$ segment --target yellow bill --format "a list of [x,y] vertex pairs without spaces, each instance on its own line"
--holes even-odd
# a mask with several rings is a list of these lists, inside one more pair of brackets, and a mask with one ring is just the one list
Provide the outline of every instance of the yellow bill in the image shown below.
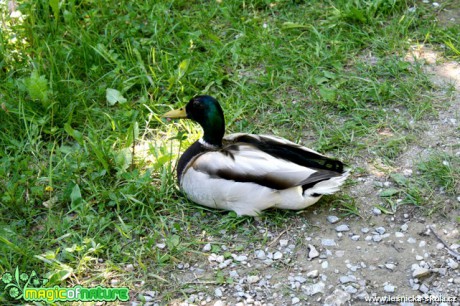
[[172,110],[162,115],[162,117],[170,119],[174,119],[187,118],[187,116],[186,112],[185,107],[182,108],[174,110]]

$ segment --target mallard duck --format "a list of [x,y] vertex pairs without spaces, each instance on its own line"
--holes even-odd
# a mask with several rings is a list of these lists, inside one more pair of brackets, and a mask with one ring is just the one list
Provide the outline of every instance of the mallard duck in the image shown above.
[[168,119],[187,118],[197,122],[203,129],[204,135],[187,149],[179,159],[177,167],[177,176],[180,187],[193,202],[209,207],[234,211],[239,215],[256,216],[266,209],[271,208],[301,210],[317,202],[323,195],[337,192],[350,173],[344,170],[344,164],[338,160],[332,159],[312,150],[279,137],[239,133],[224,136],[225,126],[223,110],[215,98],[203,94],[191,99],[185,107],[165,113],[163,117]]

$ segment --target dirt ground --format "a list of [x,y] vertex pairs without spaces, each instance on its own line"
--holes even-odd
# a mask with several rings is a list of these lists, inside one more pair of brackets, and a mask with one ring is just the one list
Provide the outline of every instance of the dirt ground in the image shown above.
[[[393,186],[392,180],[379,170],[378,162],[363,156],[351,161],[366,169],[367,175],[353,178],[357,183],[344,191],[356,201],[361,217],[353,216],[342,219],[338,218],[342,213],[320,205],[312,207],[289,222],[283,230],[271,233],[260,223],[260,235],[269,240],[268,244],[252,245],[252,249],[234,250],[230,244],[222,246],[222,253],[227,252],[227,256],[212,253],[210,247],[213,241],[202,249],[208,255],[208,260],[196,264],[180,263],[177,275],[173,276],[184,290],[184,298],[176,300],[172,305],[381,305],[426,305],[430,300],[432,305],[460,305],[460,236],[458,218],[460,214],[460,191],[453,198],[440,193],[437,199],[445,204],[431,215],[413,205],[399,206],[395,214],[387,214],[374,207],[383,202],[379,194],[384,188]],[[417,175],[416,164],[435,150],[460,156],[460,67],[459,63],[442,59],[436,51],[423,46],[414,46],[406,56],[407,61],[425,61],[424,69],[437,89],[435,94],[440,103],[448,104],[441,107],[437,116],[426,120],[424,132],[400,155],[392,172],[412,177]],[[458,11],[449,11],[439,19],[446,23],[460,21],[460,7]],[[146,302],[154,305],[159,295],[154,292],[145,292]],[[368,299],[381,297],[393,298],[386,302]],[[455,95],[447,94],[449,89],[455,88]],[[230,281],[215,281],[219,278]]]
[[[395,184],[376,165],[377,161],[358,156],[355,163],[366,169],[367,176],[354,177],[356,184],[344,191],[355,200],[361,217],[351,216],[340,220],[341,213],[330,207],[314,206],[290,221],[283,230],[271,233],[260,223],[260,234],[268,240],[269,244],[254,244],[250,249],[236,250],[231,245],[239,237],[227,237],[230,243],[222,246],[221,253],[211,253],[212,240],[203,249],[204,254],[209,254],[208,260],[196,264],[182,263],[178,265],[178,274],[173,276],[184,290],[184,298],[174,301],[173,305],[376,305],[385,303],[371,298],[392,298],[387,305],[425,305],[431,296],[432,305],[460,305],[460,233],[457,219],[460,214],[460,191],[455,197],[439,194],[437,199],[445,204],[431,215],[413,205],[399,206],[395,214],[388,214],[374,208],[383,202],[379,194],[382,190]],[[425,61],[424,68],[437,88],[436,95],[441,103],[448,103],[447,107],[441,107],[437,116],[427,120],[424,132],[400,156],[392,172],[412,177],[417,175],[416,164],[435,150],[460,155],[460,137],[459,133],[460,107],[460,64],[443,60],[434,50],[420,46],[415,46],[406,56],[406,61]],[[147,292],[144,296],[154,305],[156,292]],[[448,88],[455,87],[456,95],[448,94]],[[216,281],[217,277],[228,281]]]

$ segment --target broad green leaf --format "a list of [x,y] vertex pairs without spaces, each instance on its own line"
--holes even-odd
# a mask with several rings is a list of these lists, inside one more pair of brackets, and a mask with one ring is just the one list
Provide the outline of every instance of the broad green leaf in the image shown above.
[[390,189],[386,189],[381,192],[380,192],[379,196],[382,197],[389,197],[394,195],[400,193],[400,190],[398,189],[392,188],[388,188]]
[[39,100],[45,108],[50,105],[49,100],[49,90],[48,81],[44,75],[39,75],[37,71],[33,71],[30,77],[25,79],[24,82],[28,93],[30,97],[34,100]]
[[319,90],[319,92],[322,98],[329,102],[331,102],[335,101],[336,97],[336,90],[332,88],[327,88],[329,87],[322,86]]
[[73,138],[80,144],[84,143],[83,142],[83,137],[82,133],[77,130],[73,129],[68,122],[64,124],[64,129],[67,133],[67,134]]
[[51,6],[55,20],[57,23],[59,16],[59,0],[49,0],[49,5]]
[[112,106],[118,103],[122,104],[127,102],[127,99],[124,97],[123,96],[120,91],[111,88],[107,88],[106,91],[106,98],[109,104]]
[[190,63],[190,59],[185,59],[179,64],[178,71],[178,79],[182,78],[184,76],[188,69]]
[[398,185],[402,186],[406,186],[408,181],[406,177],[403,174],[399,173],[392,173],[394,174],[390,174],[390,176]]
[[180,237],[177,235],[173,235],[167,239],[166,242],[169,249],[173,249],[180,245]]
[[72,206],[77,205],[82,201],[81,193],[80,188],[78,184],[75,184],[70,195],[71,203]]

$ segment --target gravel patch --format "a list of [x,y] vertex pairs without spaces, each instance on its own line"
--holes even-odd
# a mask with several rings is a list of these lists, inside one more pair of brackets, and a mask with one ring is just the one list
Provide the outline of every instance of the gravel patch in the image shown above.
[[[177,264],[170,281],[176,284],[179,298],[168,304],[173,305],[212,305],[216,306],[231,305],[368,305],[367,299],[371,297],[394,296],[412,296],[433,295],[445,297],[457,297],[457,301],[445,305],[460,306],[460,271],[458,258],[460,235],[458,223],[453,217],[460,215],[458,207],[446,217],[426,217],[413,206],[400,206],[394,214],[389,214],[376,207],[382,200],[379,194],[383,188],[394,188],[390,182],[370,171],[367,177],[354,178],[358,183],[344,192],[354,198],[363,210],[362,217],[343,216],[329,205],[313,207],[286,220],[287,226],[265,236],[267,241],[255,239],[241,247],[241,237],[206,237],[199,249],[204,254],[197,257],[192,256],[190,262]],[[414,163],[422,152],[440,139],[447,139],[459,143],[460,139],[454,131],[458,124],[453,114],[460,113],[460,97],[449,110],[441,112],[436,124],[420,138],[426,142],[406,149],[394,169],[406,177],[418,175]],[[163,305],[162,295],[153,288],[142,288],[132,305]],[[429,71],[439,73],[438,82],[452,81],[437,67],[431,67]],[[253,222],[263,234],[269,231],[256,217]],[[213,248],[214,239],[220,239],[227,247]],[[460,75],[460,66],[452,64],[456,71]],[[165,244],[156,244],[157,249],[166,248]],[[460,195],[453,198],[453,202],[460,202]],[[460,76],[456,85],[460,90]],[[416,305],[409,303],[402,303],[398,305]]]

